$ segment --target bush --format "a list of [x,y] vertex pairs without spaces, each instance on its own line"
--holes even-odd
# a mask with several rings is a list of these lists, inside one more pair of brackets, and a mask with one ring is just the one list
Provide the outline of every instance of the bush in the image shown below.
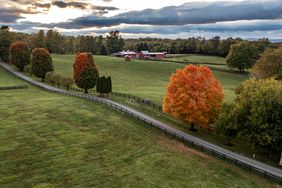
[[29,49],[27,45],[27,43],[21,42],[15,42],[11,44],[9,53],[10,63],[14,65],[22,71],[23,71],[25,66],[29,64],[30,64],[30,53]]
[[32,76],[33,75],[32,70],[32,69],[31,65],[26,65],[24,68],[24,73],[25,71],[28,75]]
[[61,74],[55,73],[51,76],[51,80],[53,81],[54,85],[57,85],[55,86],[60,87],[62,84],[62,80],[63,76]]
[[40,78],[42,78],[42,81],[44,81],[45,75],[47,72],[52,71],[54,70],[52,62],[52,59],[49,53],[46,49],[42,48],[35,48],[32,52],[32,57],[31,61],[32,65],[32,71],[34,75]]
[[2,29],[1,27],[0,32],[0,59],[5,62],[9,62],[9,51],[10,45],[12,41],[12,37],[7,27],[7,29]]
[[96,92],[100,94],[101,95],[108,94],[112,92],[112,84],[111,77],[107,77],[107,78],[104,76],[100,77],[99,77],[97,81]]
[[52,82],[51,77],[53,76],[54,72],[52,71],[50,71],[46,73],[45,76],[45,80],[49,82]]
[[73,66],[74,70],[73,75],[74,80],[78,87],[79,87],[85,90],[85,93],[88,93],[88,89],[94,88],[96,86],[98,77],[99,77],[99,74],[95,64],[94,61],[93,57],[91,53],[78,53],[75,58],[75,60]]
[[277,49],[271,49],[267,50],[263,53],[261,57],[256,63],[252,70],[252,76],[259,79],[264,79],[273,77],[277,79],[282,80],[282,47],[281,47]]
[[187,65],[184,69],[180,69],[175,73],[171,75],[170,81],[168,85],[166,95],[163,101],[163,111],[169,114],[190,124],[191,124],[190,130],[194,131],[194,124],[202,125],[208,129],[210,128],[209,126],[217,117],[220,111],[222,102],[224,97],[221,86],[219,82],[212,73],[209,68],[202,66]]
[[229,53],[226,60],[226,64],[230,67],[239,69],[239,70],[244,72],[244,70],[250,68],[254,65],[256,61],[259,57],[259,52],[255,46],[249,42],[245,41],[243,42],[237,43],[232,45]]
[[68,91],[69,89],[74,83],[74,82],[73,78],[69,77],[62,77],[61,82],[63,83],[61,83]]

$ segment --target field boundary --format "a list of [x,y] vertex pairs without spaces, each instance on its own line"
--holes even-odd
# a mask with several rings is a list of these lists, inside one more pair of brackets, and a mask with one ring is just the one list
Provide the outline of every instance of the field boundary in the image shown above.
[[203,140],[179,130],[174,128],[155,119],[149,116],[144,114],[129,107],[110,100],[98,97],[91,95],[68,91],[47,85],[41,82],[36,81],[29,77],[22,74],[22,73],[15,71],[12,67],[7,64],[0,62],[0,66],[18,77],[34,86],[49,92],[54,93],[70,96],[82,98],[91,101],[103,104],[131,117],[151,126],[159,130],[184,143],[192,146],[192,147],[216,157],[229,161],[252,172],[263,176],[267,178],[280,184],[282,184],[282,170],[263,163],[249,158],[236,153]]
[[12,90],[21,89],[25,89],[29,87],[26,85],[18,85],[16,86],[8,86],[0,87],[0,90]]
[[244,72],[237,70],[223,68],[213,67],[208,65],[217,65],[224,66],[223,64],[215,63],[198,62],[180,61],[173,60],[157,59],[144,59],[148,61],[153,61],[168,62],[173,63],[184,64],[188,65],[190,64],[199,65],[201,64],[206,66],[212,70],[217,71],[230,73],[237,74],[249,74],[249,72],[247,71]]

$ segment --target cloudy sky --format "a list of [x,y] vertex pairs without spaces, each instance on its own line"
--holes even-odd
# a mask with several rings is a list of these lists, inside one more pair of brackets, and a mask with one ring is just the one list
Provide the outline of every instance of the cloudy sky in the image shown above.
[[112,30],[120,30],[124,38],[149,37],[176,38],[184,38],[196,36],[207,37],[218,35],[224,38],[231,37],[254,38],[259,38],[266,37],[272,39],[282,39],[282,0],[66,0],[62,1],[52,0],[0,0],[0,25],[10,25],[13,31],[30,32],[36,32],[40,29],[46,29],[54,28],[63,33],[68,35],[91,34],[97,35],[101,34],[105,34]]

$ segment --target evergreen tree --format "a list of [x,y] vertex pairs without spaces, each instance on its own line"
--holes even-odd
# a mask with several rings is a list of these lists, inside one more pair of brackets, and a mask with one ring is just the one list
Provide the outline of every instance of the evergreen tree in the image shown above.
[[44,30],[39,30],[39,32],[37,34],[35,42],[35,47],[40,48],[45,48],[45,35]]

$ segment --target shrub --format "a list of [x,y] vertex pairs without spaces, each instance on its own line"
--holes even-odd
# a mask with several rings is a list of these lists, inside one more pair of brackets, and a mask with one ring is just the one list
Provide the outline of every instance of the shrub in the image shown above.
[[52,77],[54,73],[53,71],[50,71],[46,73],[45,76],[45,80],[49,82],[52,82],[51,76]]
[[61,75],[62,74],[54,73],[51,78],[52,78],[52,80],[57,87],[60,87],[62,84],[62,80],[63,76]]
[[230,67],[239,69],[239,70],[244,72],[244,70],[252,67],[255,63],[259,56],[259,52],[255,46],[249,42],[244,41],[244,42],[237,43],[232,45],[229,53],[226,60],[227,65]]
[[112,92],[112,84],[111,77],[107,77],[103,76],[101,77],[99,77],[97,81],[96,92],[100,94],[101,95],[108,94]]
[[42,78],[42,81],[44,81],[45,75],[47,72],[52,71],[54,70],[52,62],[52,59],[49,53],[46,49],[42,48],[35,48],[32,52],[32,57],[31,61],[32,65],[32,71],[34,75],[40,78]]
[[74,82],[73,78],[69,77],[62,77],[62,81],[61,79],[62,83],[62,84],[68,91],[69,89],[74,83]]
[[23,71],[25,66],[29,64],[30,64],[30,53],[29,49],[27,45],[27,43],[21,42],[15,42],[11,44],[10,49],[10,53],[9,55],[10,59],[10,63],[14,65],[22,71]]
[[186,122],[191,124],[190,130],[194,131],[194,124],[202,125],[210,129],[209,124],[213,122],[217,117],[220,111],[222,102],[224,97],[221,86],[219,82],[214,76],[210,69],[204,66],[200,66],[188,65],[184,69],[180,69],[175,73],[171,76],[170,81],[168,85],[166,95],[163,101],[163,111],[169,114]]
[[73,72],[73,77],[77,86],[85,90],[85,93],[88,93],[88,89],[94,88],[96,86],[98,77],[99,77],[98,71],[94,62],[94,61],[93,57],[91,53],[78,53],[75,58],[75,60],[73,66],[74,71]]
[[264,79],[274,77],[277,79],[282,80],[282,47],[281,47],[277,49],[271,49],[267,50],[263,53],[261,57],[256,63],[252,70],[252,76],[256,77],[254,78]]
[[125,61],[131,61],[131,57],[127,55],[125,57]]
[[9,51],[10,45],[12,41],[12,37],[7,27],[7,29],[2,29],[1,27],[0,32],[0,59],[5,62],[9,62]]
[[28,75],[32,76],[33,72],[32,74],[32,68],[30,64],[28,66],[27,64],[24,68],[24,73],[25,71]]

